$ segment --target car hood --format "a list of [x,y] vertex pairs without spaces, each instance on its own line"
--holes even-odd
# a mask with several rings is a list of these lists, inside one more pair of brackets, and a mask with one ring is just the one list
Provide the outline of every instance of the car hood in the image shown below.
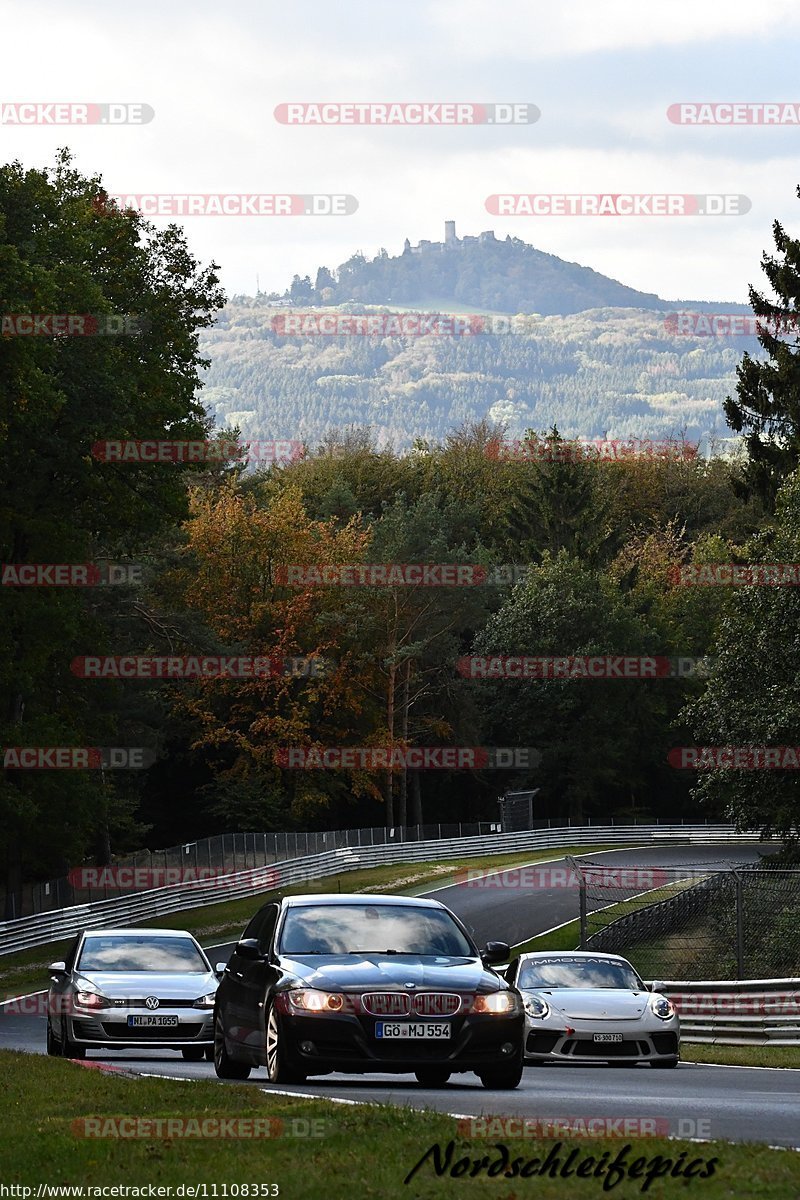
[[551,989],[525,989],[545,999],[553,1011],[557,1012],[568,1018],[589,1020],[598,1019],[638,1020],[647,1012],[650,994],[621,989],[598,989],[555,988]]
[[73,981],[80,989],[86,981],[109,998],[126,998],[141,999],[152,995],[160,998],[179,999],[194,999],[216,990],[219,981],[213,973],[180,974],[139,972],[99,972],[89,971],[73,975]]
[[411,955],[354,954],[352,955],[283,957],[282,962],[285,970],[310,986],[324,990],[419,989],[470,991],[501,991],[506,985],[496,974],[486,969],[479,959],[460,957],[435,957]]

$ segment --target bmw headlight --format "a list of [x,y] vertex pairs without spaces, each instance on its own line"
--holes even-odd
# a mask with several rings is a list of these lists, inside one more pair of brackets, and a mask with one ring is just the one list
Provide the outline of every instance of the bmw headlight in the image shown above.
[[662,1020],[670,1020],[675,1014],[675,1009],[673,1005],[665,996],[659,995],[653,995],[650,1001],[650,1007],[653,1013]]
[[499,1015],[509,1015],[519,1011],[517,994],[510,991],[500,991],[487,994],[476,995],[472,1007],[472,1013]]
[[90,991],[78,990],[75,995],[75,1005],[83,1009],[102,1009],[112,1007],[111,1001],[98,992]]
[[215,993],[212,992],[198,998],[193,1002],[193,1008],[212,1009],[215,1003]]
[[544,1019],[550,1015],[550,1007],[544,999],[537,995],[525,995],[523,1001],[525,1012],[531,1017],[538,1019]]
[[302,1012],[311,1013],[340,1012],[344,1006],[344,996],[339,993],[331,993],[315,989],[290,989],[285,994],[291,1007]]

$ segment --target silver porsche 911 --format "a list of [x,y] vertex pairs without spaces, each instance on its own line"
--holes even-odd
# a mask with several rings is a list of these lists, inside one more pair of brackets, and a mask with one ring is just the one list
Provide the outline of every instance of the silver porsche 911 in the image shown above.
[[112,929],[87,931],[77,937],[65,962],[51,963],[47,1026],[47,1053],[81,1059],[90,1048],[181,1050],[184,1058],[195,1061],[213,1058],[213,1012],[219,975],[226,966],[220,962],[215,973],[199,944],[188,932],[168,929]]
[[509,968],[505,977],[522,993],[526,1016],[525,1063],[564,1062],[607,1062],[616,1066],[646,1062],[654,1067],[669,1068],[678,1065],[680,1048],[679,1019],[670,1000],[647,986],[627,960],[618,955],[576,951],[541,951],[521,955]]

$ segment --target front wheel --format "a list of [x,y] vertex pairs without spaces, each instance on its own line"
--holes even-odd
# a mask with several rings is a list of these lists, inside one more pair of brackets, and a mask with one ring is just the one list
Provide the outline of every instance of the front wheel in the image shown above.
[[523,1062],[521,1058],[511,1063],[496,1067],[488,1068],[479,1072],[479,1077],[484,1087],[493,1090],[513,1090],[518,1086],[522,1078],[523,1070]]
[[305,1082],[306,1074],[290,1064],[287,1060],[287,1052],[286,1039],[281,1027],[280,1019],[273,1001],[269,1008],[266,1025],[266,1064],[269,1081],[276,1084],[299,1083]]
[[206,1050],[202,1047],[182,1047],[181,1049],[182,1057],[187,1061],[197,1062],[202,1061]]
[[249,1077],[251,1069],[249,1064],[236,1061],[229,1056],[225,1044],[224,1035],[220,1018],[217,1013],[214,1024],[214,1060],[215,1072],[218,1078],[229,1080],[245,1080]]
[[49,1017],[48,1016],[46,1030],[46,1051],[48,1056],[61,1056],[61,1047],[59,1042],[55,1039]]
[[665,1069],[669,1069],[677,1067],[680,1058],[676,1057],[658,1059],[650,1062],[650,1066],[654,1068]]
[[415,1075],[418,1082],[422,1085],[428,1087],[435,1088],[445,1086],[450,1078],[451,1072],[445,1068],[432,1066],[421,1068],[415,1071]]
[[61,1026],[61,1055],[67,1058],[81,1060],[85,1058],[86,1052],[86,1048],[70,1040],[68,1036],[66,1017],[63,1016]]

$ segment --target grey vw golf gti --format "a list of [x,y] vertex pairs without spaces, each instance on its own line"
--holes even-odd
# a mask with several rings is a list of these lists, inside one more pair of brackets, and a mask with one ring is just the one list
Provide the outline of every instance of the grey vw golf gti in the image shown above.
[[[50,964],[51,983],[48,996],[47,1053],[82,1059],[89,1048],[127,1049],[136,1048],[181,1050],[185,1059],[196,1061],[212,1057],[213,1035],[212,1017],[218,978],[201,948],[189,932],[166,929],[113,929],[86,931],[77,938],[65,962]],[[220,962],[217,973],[225,968]]]
[[475,1072],[487,1088],[515,1088],[521,1079],[524,1013],[520,994],[491,968],[508,960],[509,948],[502,942],[490,942],[481,954],[460,921],[439,902],[426,899],[361,894],[297,896],[266,904],[247,926],[227,966],[217,994],[214,1029],[216,1075],[225,1079],[245,1079],[254,1066],[265,1065],[273,1083],[302,1082],[308,1076],[339,1072],[413,1073],[425,1086],[443,1086],[454,1072]]

